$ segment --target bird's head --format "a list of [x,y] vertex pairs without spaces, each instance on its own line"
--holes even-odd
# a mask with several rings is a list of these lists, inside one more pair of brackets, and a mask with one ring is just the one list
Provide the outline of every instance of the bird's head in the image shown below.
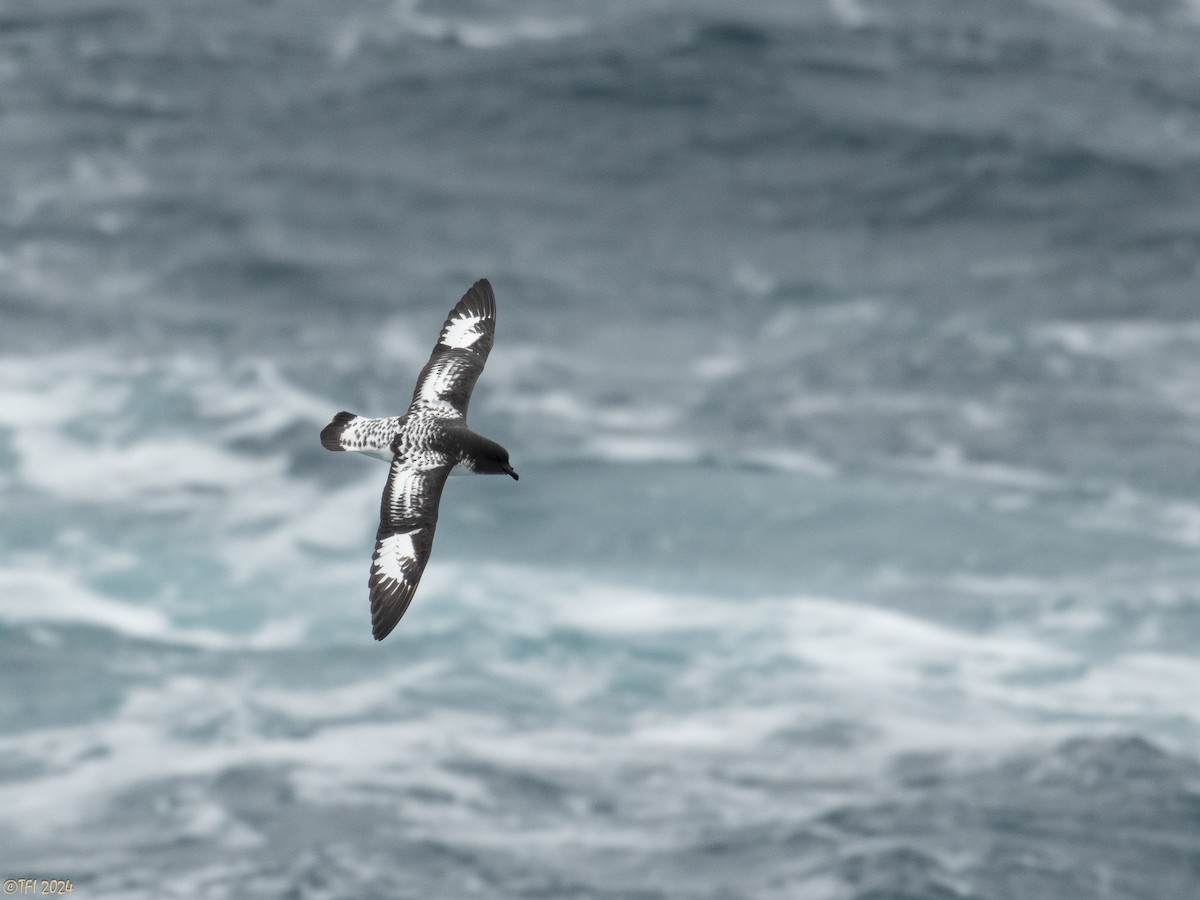
[[483,474],[507,474],[515,480],[519,480],[519,476],[510,463],[508,450],[492,441],[486,441],[476,461],[476,471]]

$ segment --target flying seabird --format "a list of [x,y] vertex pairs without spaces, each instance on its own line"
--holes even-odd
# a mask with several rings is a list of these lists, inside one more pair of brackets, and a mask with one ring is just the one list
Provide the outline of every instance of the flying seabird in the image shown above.
[[471,393],[493,345],[496,306],[489,280],[478,280],[449,313],[430,358],[421,371],[406,414],[387,418],[367,418],[342,411],[320,433],[321,444],[330,451],[358,451],[390,461],[390,471],[382,498],[380,520],[369,579],[373,636],[380,641],[393,630],[410,604],[430,555],[438,514],[439,503],[446,479],[455,467],[482,474],[506,474],[518,479],[504,447],[471,431],[465,421]]

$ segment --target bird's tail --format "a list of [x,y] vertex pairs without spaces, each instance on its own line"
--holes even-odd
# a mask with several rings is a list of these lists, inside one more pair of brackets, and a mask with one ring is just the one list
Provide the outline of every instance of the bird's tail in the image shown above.
[[341,451],[345,449],[342,443],[342,437],[345,430],[359,416],[346,411],[340,411],[333,419],[320,433],[320,439],[323,446],[329,451]]

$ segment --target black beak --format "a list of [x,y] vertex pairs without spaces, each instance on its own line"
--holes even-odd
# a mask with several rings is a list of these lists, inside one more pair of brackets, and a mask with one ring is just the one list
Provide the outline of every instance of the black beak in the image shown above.
[[512,465],[507,465],[504,469],[505,473],[510,475],[514,480],[519,480],[519,476],[517,472],[510,466]]

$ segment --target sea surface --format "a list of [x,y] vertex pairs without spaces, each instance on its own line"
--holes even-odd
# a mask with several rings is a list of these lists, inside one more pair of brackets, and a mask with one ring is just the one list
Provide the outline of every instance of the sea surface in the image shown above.
[[[1193,900],[1200,896],[1200,3],[1180,0],[0,0],[0,879],[69,879],[82,900],[241,898],[672,900]],[[401,413],[447,311],[476,278],[487,276],[499,299],[498,339],[471,405],[472,427],[507,446],[522,479],[467,477],[448,483],[432,560],[413,606],[385,643],[371,640],[366,585],[385,465],[321,449],[317,432],[341,408],[372,416]]]

